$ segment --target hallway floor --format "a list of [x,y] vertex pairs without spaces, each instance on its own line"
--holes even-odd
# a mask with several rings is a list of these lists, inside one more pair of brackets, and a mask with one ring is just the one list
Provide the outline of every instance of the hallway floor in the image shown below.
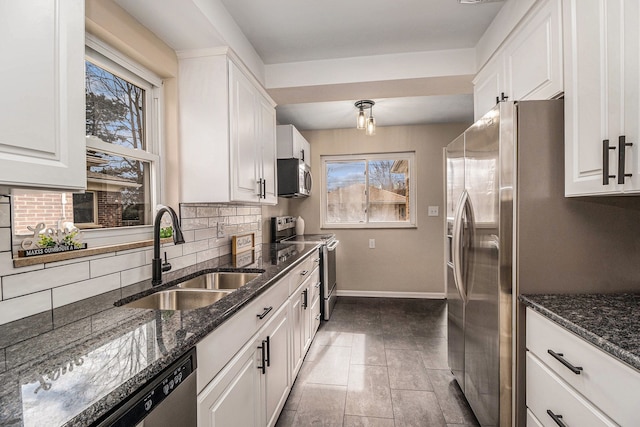
[[441,300],[339,297],[331,320],[322,324],[308,352],[276,427],[301,426],[450,427],[479,426],[475,418],[447,366],[446,320],[446,302]]

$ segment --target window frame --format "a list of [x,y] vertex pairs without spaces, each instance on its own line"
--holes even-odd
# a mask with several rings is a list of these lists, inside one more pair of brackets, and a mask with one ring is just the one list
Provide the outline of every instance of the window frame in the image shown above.
[[[368,229],[389,228],[396,229],[417,228],[417,218],[416,211],[417,207],[416,160],[415,151],[404,151],[402,152],[368,153],[357,154],[335,155],[321,155],[321,176],[320,211],[321,229]],[[407,160],[409,167],[409,220],[405,222],[370,222],[369,217],[370,208],[369,195],[369,162],[376,160]],[[361,223],[327,223],[327,211],[328,193],[326,173],[327,169],[327,163],[341,161],[348,161],[352,162],[361,161],[365,162],[366,179],[365,180],[367,213],[365,215],[366,221]]]

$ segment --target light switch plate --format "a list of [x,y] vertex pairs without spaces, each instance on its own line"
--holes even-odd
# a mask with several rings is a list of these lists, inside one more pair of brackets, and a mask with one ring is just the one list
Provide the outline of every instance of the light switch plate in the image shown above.
[[433,216],[435,217],[439,216],[439,206],[428,206],[428,216]]

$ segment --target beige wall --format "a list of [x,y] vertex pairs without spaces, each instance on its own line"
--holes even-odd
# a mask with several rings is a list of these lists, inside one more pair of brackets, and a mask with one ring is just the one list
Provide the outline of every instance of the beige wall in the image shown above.
[[111,0],[86,0],[86,31],[107,43],[155,73],[163,80],[164,107],[163,112],[165,125],[163,131],[164,144],[161,153],[165,173],[162,182],[163,202],[177,208],[179,200],[178,115],[178,95],[177,80],[178,64],[175,52],[161,40]]
[[[305,233],[334,232],[340,241],[337,256],[337,278],[339,291],[376,291],[438,294],[433,296],[443,296],[444,291],[443,180],[443,147],[465,130],[469,123],[412,126],[378,127],[375,136],[368,137],[356,129],[345,129],[302,132],[311,145],[312,172],[314,179],[314,186],[311,197],[304,199],[291,199],[289,208],[290,214],[303,216],[305,222]],[[416,151],[417,189],[417,229],[320,229],[321,155],[333,155],[359,153],[381,153],[399,151]],[[440,206],[440,215],[436,217],[427,217],[428,205]],[[376,249],[368,249],[368,243],[371,238],[376,239]]]

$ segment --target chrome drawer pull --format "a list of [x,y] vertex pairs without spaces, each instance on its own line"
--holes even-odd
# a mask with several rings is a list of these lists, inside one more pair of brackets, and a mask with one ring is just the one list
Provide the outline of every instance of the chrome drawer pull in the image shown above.
[[562,420],[562,415],[558,415],[554,414],[551,410],[547,410],[547,413],[559,427],[567,427],[565,423]]
[[319,288],[321,284],[321,282],[316,283],[315,286],[314,284],[315,288]]
[[583,369],[582,367],[577,367],[573,365],[569,362],[563,357],[563,353],[557,353],[550,349],[549,348],[548,353],[557,360],[569,369],[575,374],[579,375]]
[[269,307],[265,307],[263,312],[264,313],[260,314],[255,315],[260,319],[264,319],[271,310],[272,312],[273,307],[271,306]]
[[305,276],[307,275],[309,271],[307,270],[305,270],[300,273],[301,276]]

